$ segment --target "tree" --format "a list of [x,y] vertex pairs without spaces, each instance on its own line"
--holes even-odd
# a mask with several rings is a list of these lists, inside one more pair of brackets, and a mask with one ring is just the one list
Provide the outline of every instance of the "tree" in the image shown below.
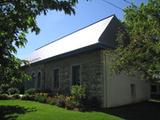
[[[143,76],[143,78],[152,80],[155,79],[160,79],[160,0],[150,0],[145,4],[143,3],[139,6],[132,5],[128,7],[124,10],[125,14],[125,17],[123,22],[122,23],[124,28],[123,32],[119,32],[117,39],[117,48],[113,51],[113,55],[114,67],[113,65],[114,70],[119,72],[124,71],[128,73],[133,73],[136,71],[141,71]],[[127,39],[127,43],[126,45],[126,41]]]
[[75,14],[74,7],[78,2],[78,0],[1,0],[0,3],[0,85],[4,87],[8,86],[13,86],[13,87],[18,85],[18,83],[25,79],[29,79],[29,77],[22,71],[21,70],[21,65],[26,63],[26,61],[16,58],[14,54],[17,52],[16,48],[19,48],[24,47],[27,42],[26,35],[28,32],[28,30],[37,34],[41,31],[40,30],[36,22],[36,16],[42,14],[46,15],[48,11],[49,10],[64,11],[66,15],[67,14],[72,15],[70,14]]

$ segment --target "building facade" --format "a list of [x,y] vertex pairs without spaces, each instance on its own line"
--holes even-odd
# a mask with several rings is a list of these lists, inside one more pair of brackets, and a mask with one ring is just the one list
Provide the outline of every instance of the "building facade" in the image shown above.
[[87,89],[89,97],[97,97],[101,102],[103,107],[112,107],[141,101],[146,100],[150,98],[150,85],[149,81],[143,80],[140,79],[140,75],[137,73],[133,76],[129,76],[124,73],[118,74],[111,73],[110,67],[112,63],[110,55],[106,53],[106,49],[115,47],[116,34],[120,25],[119,22],[115,16],[111,16],[88,26],[75,32],[63,37],[56,41],[46,45],[34,51],[28,59],[31,63],[30,66],[25,68],[28,73],[32,76],[32,80],[25,83],[25,89],[34,88],[44,90],[51,90],[54,94],[58,93],[63,94],[69,94],[72,85],[85,85]]

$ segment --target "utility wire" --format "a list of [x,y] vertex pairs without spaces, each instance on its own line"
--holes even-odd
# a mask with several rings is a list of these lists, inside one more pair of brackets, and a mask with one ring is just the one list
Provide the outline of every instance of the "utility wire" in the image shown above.
[[108,4],[113,6],[114,7],[115,7],[123,11],[125,10],[120,7],[106,0],[101,0],[104,2]]
[[126,0],[122,0],[125,1],[127,3],[132,5],[133,3]]
[[129,4],[134,6],[135,7],[137,6],[132,2],[127,1],[129,0],[122,0],[125,2]]

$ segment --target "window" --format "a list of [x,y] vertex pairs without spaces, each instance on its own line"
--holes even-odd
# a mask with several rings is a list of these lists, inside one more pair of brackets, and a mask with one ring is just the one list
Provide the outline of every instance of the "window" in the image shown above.
[[35,73],[32,73],[32,83],[31,83],[33,88],[34,86],[35,88],[35,82],[36,76],[35,78]]
[[59,69],[55,69],[53,73],[54,83],[54,88],[59,88]]
[[75,65],[77,66],[73,66],[72,69],[72,85],[80,85],[80,65]]
[[38,75],[38,77],[37,81],[38,79],[37,84],[37,88],[40,88],[41,82],[41,72],[39,72]]
[[35,80],[35,73],[32,73],[32,80]]
[[43,74],[43,90],[45,90],[45,71]]
[[130,86],[131,88],[131,95],[134,99],[136,97],[136,93],[135,84],[131,84]]
[[157,91],[157,85],[151,85],[151,92],[156,93]]

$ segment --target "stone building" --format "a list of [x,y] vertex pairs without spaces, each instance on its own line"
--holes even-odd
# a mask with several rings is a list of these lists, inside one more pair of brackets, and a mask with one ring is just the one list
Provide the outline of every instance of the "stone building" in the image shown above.
[[116,34],[118,29],[121,25],[117,18],[113,15],[112,15],[88,26],[63,37],[39,48],[34,51],[28,58],[31,64],[29,67],[25,68],[32,77],[32,80],[27,82],[25,85],[25,89],[31,88],[35,88],[45,90],[50,90],[54,93],[58,93],[69,94],[71,86],[76,84],[78,85],[82,84],[87,86],[89,97],[97,97],[101,102],[103,107],[112,107],[131,103],[149,99],[150,95],[150,85],[149,81],[144,80],[140,80],[140,76],[138,74],[134,76],[128,76],[123,73],[118,75],[110,73],[110,56],[105,52],[107,48],[115,49],[115,44]]

